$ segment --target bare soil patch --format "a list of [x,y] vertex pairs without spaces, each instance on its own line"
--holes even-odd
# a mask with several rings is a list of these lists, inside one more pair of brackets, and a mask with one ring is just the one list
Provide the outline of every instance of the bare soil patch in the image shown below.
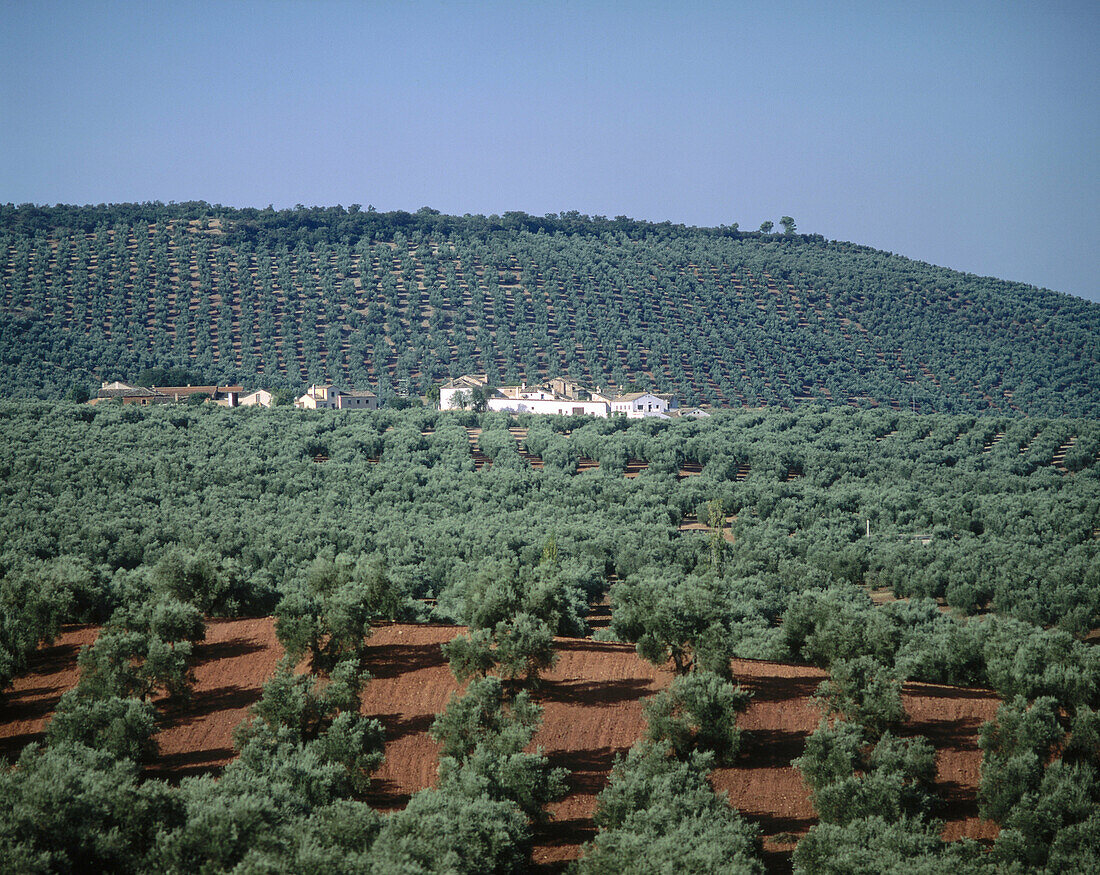
[[[550,807],[551,819],[536,835],[535,861],[550,871],[579,855],[581,845],[595,836],[593,821],[597,795],[606,785],[615,757],[622,755],[644,734],[643,701],[670,683],[673,675],[638,658],[632,646],[579,639],[558,639],[559,662],[545,677],[537,696],[544,709],[543,726],[535,739],[553,764],[571,769],[569,796]],[[731,803],[761,828],[770,869],[780,871],[788,865],[793,842],[784,841],[785,834],[802,835],[816,820],[806,787],[790,762],[803,751],[806,736],[817,726],[820,717],[810,698],[826,673],[816,668],[750,660],[734,660],[734,676],[754,697],[740,724],[744,730],[742,754],[735,766],[716,770],[712,779],[717,790],[728,792]],[[433,782],[439,747],[424,734],[457,686],[438,647],[461,630],[439,626],[392,626],[377,630],[371,639],[369,659],[375,676],[364,698],[364,712],[378,716],[388,730],[387,761],[378,775],[373,803],[381,808],[400,807],[417,790]],[[911,721],[906,730],[929,736],[938,749],[937,793],[944,798],[945,838],[991,839],[997,834],[995,825],[977,818],[976,792],[981,758],[976,739],[981,723],[993,717],[998,703],[994,693],[929,684],[907,684],[904,699]]]
[[263,684],[273,673],[283,653],[274,633],[273,621],[268,617],[238,620],[208,620],[205,640],[196,646],[195,687],[190,702],[166,708],[161,730],[156,737],[160,753],[155,763],[147,770],[150,775],[177,779],[187,775],[218,772],[235,756],[232,743],[233,730],[247,717],[248,710],[260,697]]
[[10,761],[15,760],[24,746],[42,739],[46,725],[62,694],[75,685],[78,678],[77,660],[81,647],[94,643],[99,629],[91,626],[68,626],[53,644],[40,649],[29,659],[28,671],[15,679],[11,688],[0,694],[0,754]]
[[[677,529],[682,532],[687,531],[696,532],[711,533],[715,530],[706,524],[698,521],[683,521]],[[734,543],[737,539],[729,526],[721,528],[721,535],[724,540],[730,543]]]

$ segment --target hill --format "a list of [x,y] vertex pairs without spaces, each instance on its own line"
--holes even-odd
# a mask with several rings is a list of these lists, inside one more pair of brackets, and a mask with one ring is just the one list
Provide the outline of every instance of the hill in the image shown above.
[[[579,639],[557,639],[560,663],[547,677],[537,697],[544,709],[544,724],[536,738],[554,765],[570,768],[569,795],[551,807],[552,819],[537,833],[534,860],[550,870],[579,854],[581,844],[594,838],[595,795],[607,784],[611,764],[644,734],[643,700],[668,685],[672,675],[639,659],[632,646]],[[813,667],[735,659],[734,675],[753,696],[753,703],[739,722],[747,734],[744,753],[736,764],[714,771],[714,786],[729,793],[731,803],[761,828],[769,863],[780,870],[795,841],[816,821],[808,790],[790,761],[801,753],[805,738],[817,725],[818,713],[809,697],[826,673]],[[366,656],[373,678],[363,697],[362,712],[379,718],[387,730],[386,762],[378,773],[368,800],[381,811],[404,807],[413,793],[435,782],[439,745],[429,738],[426,730],[457,686],[438,645],[459,632],[457,627],[393,625],[374,630]],[[190,702],[169,709],[157,738],[161,753],[148,769],[150,775],[177,780],[186,775],[218,772],[232,756],[232,732],[258,698],[281,653],[270,620],[212,621],[196,654],[196,689]],[[911,732],[926,735],[936,744],[938,772],[934,789],[943,801],[944,834],[947,839],[996,837],[997,825],[978,819],[976,797],[981,754],[976,744],[980,723],[993,717],[998,698],[989,691],[928,684],[908,684],[904,698]],[[29,673],[17,680],[0,726],[0,751],[12,756],[29,741],[38,739],[62,692],[76,683],[76,650],[94,638],[94,628],[72,628],[33,660]]]
[[698,228],[567,214],[451,217],[426,209],[411,213],[337,208],[242,210],[193,203],[76,207],[0,206],[0,347],[5,358],[0,387],[6,394],[54,396],[101,379],[132,378],[150,367],[181,367],[218,382],[293,388],[327,380],[357,388],[419,392],[458,373],[487,373],[493,382],[516,383],[567,373],[592,385],[641,386],[676,392],[684,402],[734,406],[791,406],[804,402],[947,412],[1096,416],[1100,411],[1100,305],[1033,287],[965,274],[816,235],[744,233],[733,227]]

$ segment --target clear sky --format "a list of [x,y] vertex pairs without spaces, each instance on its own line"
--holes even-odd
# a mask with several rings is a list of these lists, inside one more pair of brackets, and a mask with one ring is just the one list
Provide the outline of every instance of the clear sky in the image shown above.
[[1100,2],[979,2],[521,2],[53,2],[5,0],[0,23],[0,201],[45,204],[198,199],[234,206],[372,204],[380,210],[434,208],[450,214],[566,211],[703,225],[740,223],[747,230],[791,214],[801,230],[873,246],[964,271],[1022,281],[1100,301]]

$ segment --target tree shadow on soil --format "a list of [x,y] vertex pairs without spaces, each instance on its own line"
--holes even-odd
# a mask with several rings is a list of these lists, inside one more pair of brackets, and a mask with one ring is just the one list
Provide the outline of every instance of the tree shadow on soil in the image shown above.
[[976,752],[980,750],[978,740],[981,726],[984,721],[975,717],[966,717],[953,720],[932,720],[907,722],[904,728],[904,735],[923,735],[931,741],[937,751],[949,750],[955,752]]
[[44,730],[0,738],[0,757],[10,763],[18,759],[24,747],[31,743],[44,741],[45,735]]
[[788,875],[793,872],[792,850],[783,849],[774,849],[765,847],[762,852],[762,857],[765,869],[768,875]]
[[[612,766],[616,758],[625,756],[629,747],[612,748],[608,747],[593,750],[577,751],[554,751],[547,754],[548,764],[551,768],[564,767],[571,770],[567,780],[568,791],[565,799],[581,796],[595,796],[607,787]],[[533,840],[536,847],[544,849],[555,848],[577,848],[594,839],[597,832],[592,816],[553,818],[535,827]],[[540,872],[563,872],[568,868],[569,861],[554,860],[538,864],[533,868]]]
[[371,648],[367,661],[372,677],[376,679],[396,678],[413,671],[448,666],[444,657],[439,642],[426,644],[388,644]]
[[393,810],[404,809],[411,799],[411,793],[403,789],[394,781],[387,779],[372,778],[370,789],[366,796],[367,803],[373,808],[382,812]]
[[175,783],[186,777],[202,775],[220,775],[226,764],[236,756],[236,752],[229,748],[220,747],[200,750],[186,751],[161,755],[143,771],[144,777],[162,779]]
[[[597,830],[591,817],[578,817],[566,819],[551,819],[535,828],[534,833],[534,843],[537,847],[544,848],[579,847],[595,838]],[[555,866],[556,862],[544,865]],[[549,871],[559,871],[553,869]]]
[[606,748],[579,751],[561,750],[546,753],[548,764],[551,768],[563,767],[571,771],[567,779],[568,791],[567,797],[581,794],[596,795],[608,785],[610,772],[616,758],[625,756],[630,747]]
[[947,821],[962,821],[971,818],[980,818],[980,814],[976,791],[974,787],[966,786],[954,781],[936,781],[933,789],[936,799],[936,805],[932,815]]
[[22,676],[29,677],[38,677],[75,669],[78,655],[83,645],[77,644],[55,644],[37,651],[29,656],[27,666],[29,670]]
[[791,768],[791,761],[803,754],[808,733],[797,730],[769,729],[755,729],[741,733],[741,748],[736,765],[741,768],[752,770],[766,768]]
[[217,712],[233,710],[246,710],[259,700],[262,693],[261,689],[233,686],[223,686],[195,692],[189,701],[163,703],[162,729],[167,729],[193,722]]
[[196,657],[194,665],[198,666],[227,659],[240,657],[266,649],[264,645],[244,637],[240,637],[229,640],[215,643],[200,642],[196,648]]
[[603,706],[644,699],[655,692],[651,681],[643,679],[624,679],[616,681],[554,681],[544,680],[540,688],[539,701],[546,702],[577,704],[587,706]]
[[402,713],[389,713],[372,715],[383,725],[387,744],[409,735],[424,735],[435,721],[436,714],[428,713],[410,716]]
[[63,691],[54,686],[43,686],[8,692],[0,698],[0,707],[2,707],[5,723],[36,720],[46,717],[55,710]]
[[742,810],[742,816],[759,827],[762,836],[771,836],[783,833],[798,835],[803,834],[818,821],[815,816],[802,817],[767,814],[747,813]]
[[742,689],[753,694],[752,703],[761,703],[782,702],[794,699],[809,699],[816,691],[823,678],[811,677],[758,677],[748,676],[739,678],[735,677],[735,683],[741,684]]

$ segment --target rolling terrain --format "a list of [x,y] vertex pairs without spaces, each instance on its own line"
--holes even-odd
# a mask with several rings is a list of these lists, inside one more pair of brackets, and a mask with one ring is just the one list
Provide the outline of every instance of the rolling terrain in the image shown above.
[[1093,416],[1100,410],[1100,306],[1049,291],[968,275],[814,235],[742,233],[735,228],[701,229],[577,216],[448,217],[429,211],[381,214],[336,208],[287,211],[231,210],[202,204],[0,209],[0,336],[5,356],[5,390],[50,396],[99,379],[134,378],[146,368],[179,366],[217,382],[292,388],[327,380],[358,388],[417,393],[460,373],[485,373],[496,383],[532,382],[566,372],[594,386],[644,386],[677,393],[683,403],[743,407],[817,404],[890,407],[920,411]]

